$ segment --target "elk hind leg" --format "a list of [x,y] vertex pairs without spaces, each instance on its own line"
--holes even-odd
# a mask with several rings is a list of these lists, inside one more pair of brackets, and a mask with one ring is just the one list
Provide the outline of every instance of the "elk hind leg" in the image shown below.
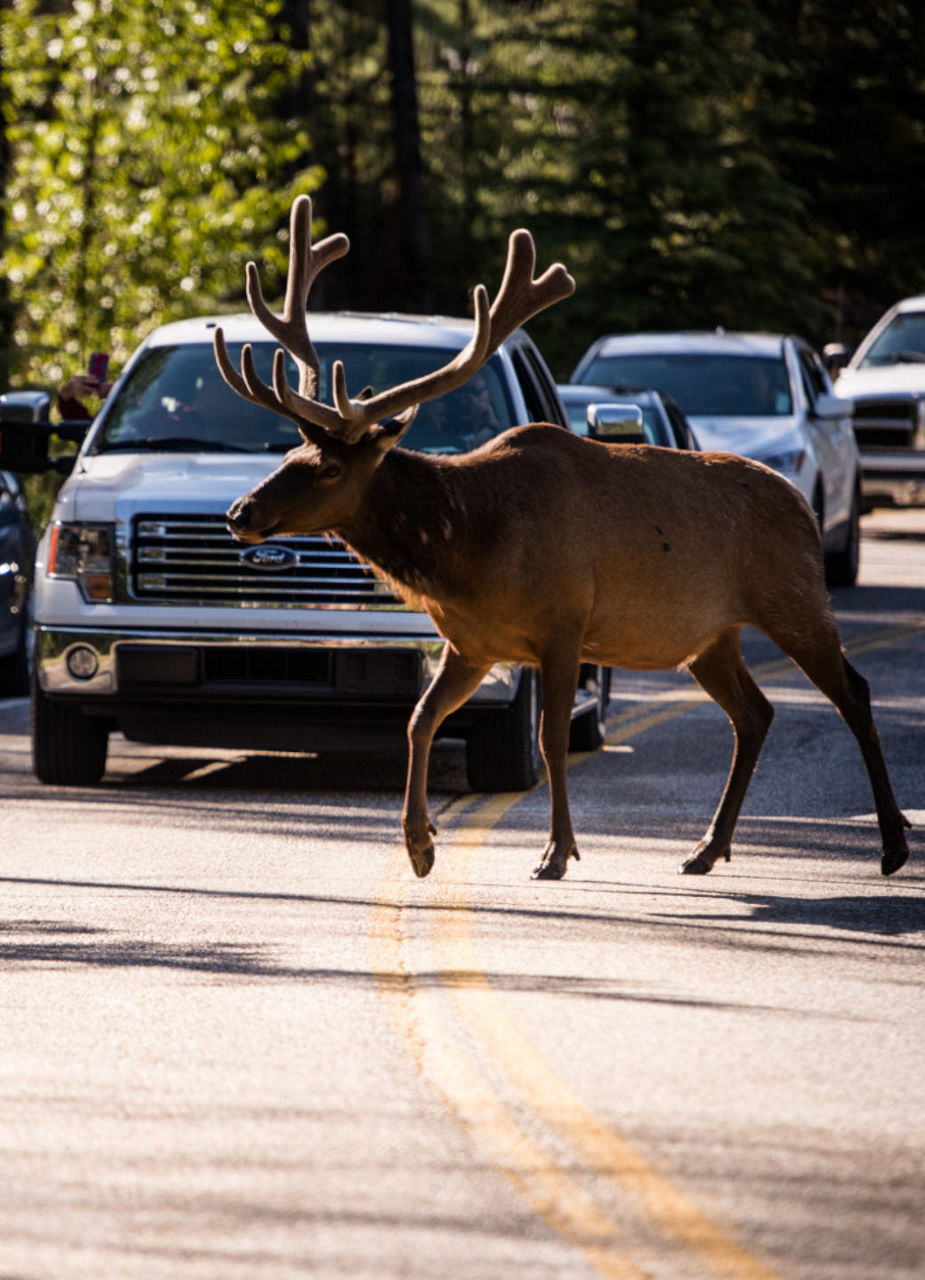
[[909,853],[904,829],[912,826],[900,810],[894,796],[872,712],[868,683],[844,656],[834,624],[809,643],[785,645],[777,637],[773,637],[837,709],[858,743],[871,785],[882,842],[881,869],[883,875],[891,875],[906,862]]
[[580,859],[571,822],[567,791],[567,760],[572,708],[576,694],[579,668],[578,633],[564,632],[551,641],[542,655],[540,664],[543,700],[540,728],[540,746],[547,770],[551,807],[550,836],[541,861],[532,872],[533,879],[561,879],[565,874],[569,858]]
[[689,666],[690,672],[701,686],[727,714],[733,726],[734,748],[729,773],[719,804],[707,832],[679,870],[684,874],[707,874],[720,857],[730,861],[732,837],[749,783],[774,714],[773,709],[747,670],[741,655],[738,627],[724,633]]

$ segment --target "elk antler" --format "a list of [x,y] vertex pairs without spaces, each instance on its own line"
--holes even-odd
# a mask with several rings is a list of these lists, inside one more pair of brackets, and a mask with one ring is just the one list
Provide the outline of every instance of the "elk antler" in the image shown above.
[[536,258],[532,235],[524,228],[510,233],[506,266],[501,286],[490,311],[491,325],[490,355],[518,327],[540,311],[569,296],[575,291],[575,282],[562,263],[553,264],[538,280],[533,280]]
[[374,395],[348,396],[343,364],[337,360],[332,367],[332,407],[316,399],[320,364],[307,332],[306,304],[312,281],[325,265],[346,253],[350,243],[344,235],[331,235],[314,247],[311,242],[311,200],[301,195],[294,203],[291,215],[289,272],[283,316],[277,317],[264,303],[255,263],[247,263],[247,297],[253,313],[295,359],[299,372],[299,390],[294,390],[286,380],[284,351],[275,352],[272,388],[257,375],[250,344],[242,349],[240,374],[232,366],[221,328],[215,330],[215,356],[223,377],[240,396],[293,418],[308,438],[315,439],[313,428],[355,444],[372,426],[394,417],[399,428],[389,433],[393,443],[404,433],[420,404],[437,398],[467,382],[517,326],[574,291],[575,283],[562,264],[551,266],[538,280],[534,280],[535,250],[531,234],[523,228],[510,234],[505,274],[495,303],[489,308],[487,291],[480,283],[474,291],[475,330],[469,342],[448,364],[433,372]]

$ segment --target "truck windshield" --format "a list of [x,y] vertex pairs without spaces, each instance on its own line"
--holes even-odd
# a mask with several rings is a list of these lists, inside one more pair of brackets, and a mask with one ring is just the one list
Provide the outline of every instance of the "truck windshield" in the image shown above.
[[[151,348],[142,356],[105,410],[102,427],[92,447],[94,452],[153,450],[283,452],[303,442],[295,422],[244,400],[225,384],[217,368],[211,345],[193,345]],[[497,355],[461,388],[422,406],[402,446],[430,452],[466,452],[514,424],[514,417]],[[330,369],[335,358],[344,360],[349,390],[354,396],[368,384],[376,392],[440,368],[454,354],[445,348],[344,344],[331,347],[319,342],[316,347],[321,367],[320,399],[330,404]],[[266,382],[272,382],[273,342],[253,344],[257,372]],[[241,344],[228,344],[232,362],[239,366]],[[298,385],[294,364],[287,358],[290,385]]]
[[793,412],[787,368],[782,357],[665,353],[599,355],[581,372],[584,381],[607,386],[622,385],[654,387],[670,395],[688,416],[785,416]]
[[872,367],[903,363],[925,363],[925,312],[898,313],[874,341],[861,359],[858,367]]

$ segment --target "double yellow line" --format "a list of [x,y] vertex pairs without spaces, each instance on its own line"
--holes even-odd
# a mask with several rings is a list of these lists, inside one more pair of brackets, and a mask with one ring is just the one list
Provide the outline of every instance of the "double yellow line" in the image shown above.
[[[611,1280],[646,1280],[661,1269],[646,1266],[653,1249],[681,1254],[676,1274],[707,1275],[729,1280],[781,1280],[705,1217],[631,1147],[594,1115],[574,1090],[549,1065],[513,1019],[481,968],[471,930],[467,883],[488,836],[521,796],[505,793],[479,802],[468,798],[444,811],[443,822],[459,819],[442,848],[442,865],[452,868],[452,880],[410,882],[403,847],[392,850],[380,890],[404,884],[407,891],[392,904],[382,897],[374,913],[372,953],[382,995],[402,1044],[490,1165],[505,1174],[531,1209],[595,1271]],[[429,955],[438,983],[419,980],[424,950]],[[588,1187],[602,1177],[610,1187],[606,1197],[599,1197]],[[618,1197],[619,1215],[601,1201]]]
[[[780,1280],[780,1276],[738,1244],[690,1202],[621,1137],[598,1118],[523,1033],[482,970],[472,933],[468,886],[489,835],[522,797],[522,793],[465,797],[447,806],[441,816],[445,833],[437,876],[421,883],[409,877],[404,847],[396,845],[386,862],[371,919],[371,954],[381,993],[403,1046],[490,1164],[506,1176],[532,1210],[597,1273],[612,1280],[644,1280],[665,1272],[666,1255],[676,1258],[672,1274],[735,1280]],[[615,716],[606,739],[615,746],[708,700],[696,690],[689,697],[653,700]],[[923,633],[923,623],[881,631],[849,646],[853,654]],[[786,658],[754,670],[757,679],[770,681],[794,670]],[[421,981],[428,967],[433,977]]]

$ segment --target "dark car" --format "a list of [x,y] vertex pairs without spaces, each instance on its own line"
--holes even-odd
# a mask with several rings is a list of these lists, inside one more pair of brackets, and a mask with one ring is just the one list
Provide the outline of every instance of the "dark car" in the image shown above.
[[22,491],[16,478],[11,472],[0,470],[0,696],[26,694],[28,690],[29,656],[31,640],[31,601],[35,540]]
[[577,434],[588,435],[588,407],[593,404],[626,404],[638,407],[642,413],[642,435],[646,443],[660,446],[691,450],[698,450],[700,446],[682,410],[670,396],[656,389],[625,386],[600,386],[588,384],[559,384],[558,391],[569,417],[571,427]]

